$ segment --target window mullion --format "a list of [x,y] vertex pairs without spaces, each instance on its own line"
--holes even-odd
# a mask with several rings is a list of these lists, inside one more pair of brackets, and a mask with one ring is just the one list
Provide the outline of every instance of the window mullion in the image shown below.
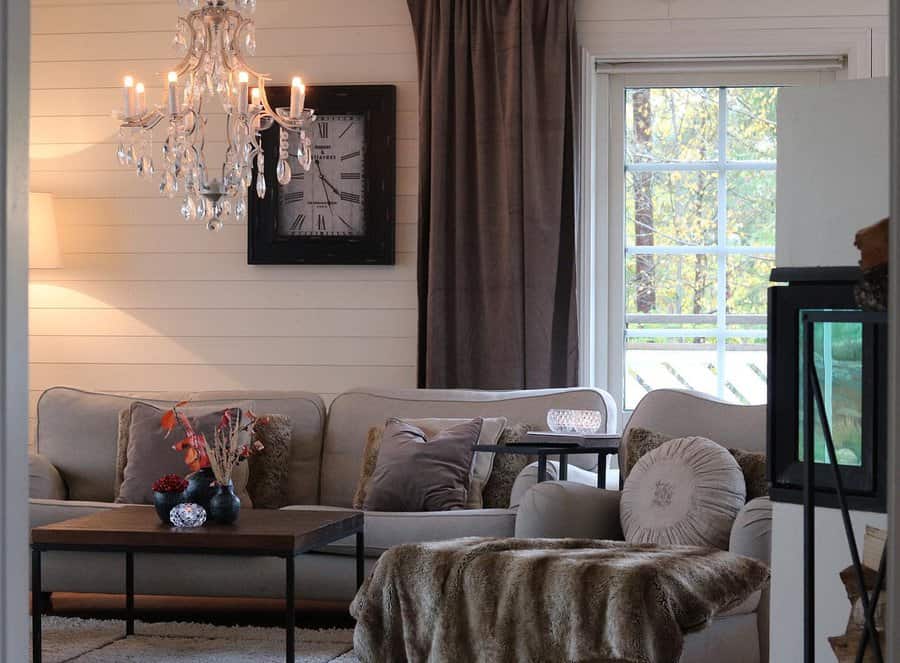
[[727,125],[728,118],[727,109],[727,88],[719,87],[718,130],[718,179],[717,196],[718,200],[717,223],[717,246],[719,250],[717,258],[717,332],[716,336],[718,397],[724,398],[726,382],[725,378],[726,344],[724,333],[726,325],[727,291],[727,255],[724,250],[727,246]]

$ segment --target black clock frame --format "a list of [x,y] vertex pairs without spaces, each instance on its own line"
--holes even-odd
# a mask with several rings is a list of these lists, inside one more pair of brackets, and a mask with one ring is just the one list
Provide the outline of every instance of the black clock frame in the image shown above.
[[[318,86],[307,89],[306,106],[314,109],[318,115],[363,114],[366,118],[365,159],[365,190],[366,222],[364,235],[353,237],[290,237],[279,234],[277,226],[280,188],[276,178],[279,144],[279,130],[277,125],[263,133],[262,142],[265,158],[266,197],[260,200],[256,195],[255,182],[259,174],[254,161],[254,179],[248,195],[248,265],[318,264],[358,264],[395,265],[396,203],[396,87],[389,85],[360,85],[355,86]],[[290,106],[290,87],[267,87],[266,93],[273,108]],[[294,158],[292,168],[299,168]]]

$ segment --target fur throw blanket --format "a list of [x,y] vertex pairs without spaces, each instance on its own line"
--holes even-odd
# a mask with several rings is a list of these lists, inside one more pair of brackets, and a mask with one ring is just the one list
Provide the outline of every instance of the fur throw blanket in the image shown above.
[[350,606],[357,623],[354,638],[355,651],[364,663],[564,663],[678,663],[685,633],[702,629],[718,614],[740,604],[769,583],[769,568],[763,563],[724,551],[682,546],[633,545],[622,542],[564,539],[469,539],[398,546],[386,551]]

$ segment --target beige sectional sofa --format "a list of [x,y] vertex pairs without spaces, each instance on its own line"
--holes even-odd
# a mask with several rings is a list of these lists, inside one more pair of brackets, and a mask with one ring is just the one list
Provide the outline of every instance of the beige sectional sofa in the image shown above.
[[[548,408],[598,409],[605,412],[608,431],[616,430],[616,410],[608,393],[589,389],[502,392],[358,389],[339,395],[327,409],[319,395],[301,392],[208,392],[202,393],[110,395],[60,387],[47,390],[38,401],[35,452],[30,458],[32,527],[116,507],[113,500],[118,414],[134,398],[164,406],[182,400],[229,403],[239,400],[255,400],[258,413],[278,413],[291,417],[293,428],[287,496],[290,509],[349,509],[357,483],[360,461],[369,428],[392,416],[412,418],[498,416],[544,428]],[[261,597],[283,596],[283,565],[277,559],[206,556],[137,555],[135,561],[135,585],[138,594]],[[367,513],[365,529],[368,561],[370,567],[382,552],[399,543],[473,536],[514,536],[516,513],[515,508],[419,513]],[[116,553],[48,553],[44,556],[43,592],[122,593],[124,586],[124,556]],[[355,593],[353,541],[348,540],[298,560],[295,591],[298,599],[349,602]],[[535,483],[535,469],[526,467],[513,488],[512,505]],[[573,469],[568,476],[593,481],[595,475]],[[592,469],[590,457],[573,457],[586,470]]]

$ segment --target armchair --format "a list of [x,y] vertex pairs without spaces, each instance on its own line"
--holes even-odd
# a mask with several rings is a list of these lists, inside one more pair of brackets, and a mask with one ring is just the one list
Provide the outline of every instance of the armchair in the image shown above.
[[[766,406],[746,406],[730,404],[702,394],[676,390],[657,390],[648,394],[636,407],[624,432],[619,466],[626,469],[628,434],[632,428],[642,427],[674,437],[705,436],[727,447],[763,452],[766,442]],[[517,516],[515,531],[517,537],[536,538],[584,538],[622,540],[623,534],[619,516],[620,491],[596,489],[584,483],[548,481],[534,486],[522,496]],[[717,618],[705,629],[686,638],[682,663],[692,663],[711,660],[727,660],[731,663],[767,663],[768,657],[769,623],[769,598],[767,590],[756,601],[740,606]],[[740,512],[732,528],[729,547],[731,551],[769,563],[771,550],[771,505],[767,497],[749,501]],[[747,641],[751,634],[759,647],[747,647]]]

